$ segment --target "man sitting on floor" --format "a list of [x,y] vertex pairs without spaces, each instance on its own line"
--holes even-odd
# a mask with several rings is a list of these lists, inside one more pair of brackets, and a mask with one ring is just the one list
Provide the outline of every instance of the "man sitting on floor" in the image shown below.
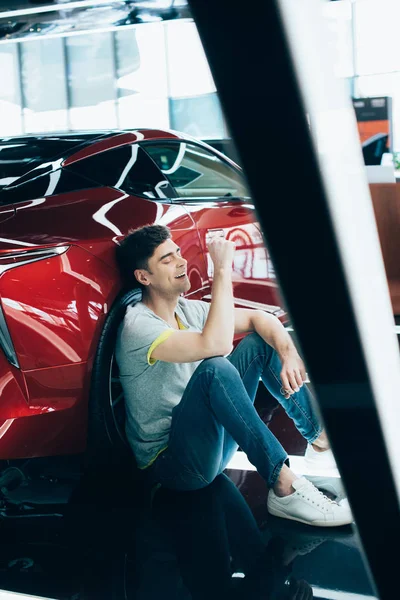
[[[332,501],[303,477],[297,477],[287,465],[287,455],[283,447],[257,414],[254,402],[260,378],[268,390],[280,403],[308,444],[315,458],[331,452],[326,435],[315,413],[309,391],[303,383],[306,377],[303,363],[290,337],[278,319],[264,311],[235,308],[232,287],[232,268],[235,244],[222,238],[212,240],[207,247],[214,267],[211,303],[181,297],[191,289],[186,270],[187,262],[172,239],[169,228],[159,225],[149,225],[135,230],[124,239],[117,250],[117,259],[123,275],[134,286],[141,285],[143,292],[142,301],[128,308],[119,332],[116,353],[126,404],[126,432],[139,468],[145,470],[150,483],[177,490],[194,490],[208,485],[226,468],[239,446],[269,486],[267,507],[271,514],[317,526],[338,526],[351,523],[352,517],[349,507]],[[250,333],[232,350],[234,334]]]

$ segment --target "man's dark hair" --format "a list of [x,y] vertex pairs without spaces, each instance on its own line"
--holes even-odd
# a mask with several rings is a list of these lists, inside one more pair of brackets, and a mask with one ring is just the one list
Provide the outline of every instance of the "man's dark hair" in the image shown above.
[[165,241],[171,238],[171,234],[170,230],[167,226],[159,225],[146,225],[129,232],[116,249],[116,259],[124,282],[127,286],[132,287],[141,286],[134,275],[135,269],[144,269],[149,270],[148,265],[148,261],[152,256],[156,248]]

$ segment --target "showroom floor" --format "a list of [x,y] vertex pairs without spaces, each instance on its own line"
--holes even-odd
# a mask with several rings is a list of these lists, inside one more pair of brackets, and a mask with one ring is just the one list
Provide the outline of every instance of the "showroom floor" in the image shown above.
[[[107,480],[97,483],[97,489],[90,487],[77,489],[67,498],[68,477],[60,475],[58,481],[41,476],[34,491],[36,502],[42,493],[43,510],[41,516],[29,516],[29,489],[25,489],[24,510],[1,520],[0,567],[0,589],[46,597],[73,600],[95,598],[153,600],[160,598],[172,599],[223,598],[289,598],[339,600],[367,600],[375,597],[369,582],[355,532],[349,527],[329,529],[315,528],[268,516],[266,508],[267,488],[257,473],[249,468],[239,451],[237,468],[228,470],[207,488],[194,492],[179,493],[156,490],[139,498],[137,492],[126,485],[126,473],[121,475],[120,485]],[[58,499],[53,493],[56,483],[61,484]],[[45,498],[51,495],[54,505],[45,505]]]

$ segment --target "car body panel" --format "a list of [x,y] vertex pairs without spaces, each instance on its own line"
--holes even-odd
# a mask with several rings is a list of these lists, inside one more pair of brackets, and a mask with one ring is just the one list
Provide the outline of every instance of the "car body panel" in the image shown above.
[[99,321],[104,321],[107,305],[116,296],[118,288],[118,281],[113,272],[92,255],[77,247],[72,247],[60,256],[25,265],[5,272],[0,279],[0,291],[3,310],[22,371],[87,361],[90,355]]
[[23,415],[28,405],[28,393],[24,375],[21,370],[9,364],[4,354],[1,351],[0,356],[0,427],[3,421],[16,416]]
[[209,291],[206,298],[210,297],[213,275],[213,265],[207,249],[207,240],[214,235],[220,235],[234,242],[236,247],[233,265],[233,287],[236,306],[244,308],[259,308],[275,314],[283,320],[287,320],[287,315],[282,306],[282,302],[279,298],[275,274],[259,228],[253,206],[246,202],[225,202],[205,203],[193,201],[185,207],[192,215],[197,225],[203,251],[206,257]]
[[123,133],[114,136],[111,140],[107,138],[103,139],[92,144],[75,153],[74,153],[63,161],[62,166],[67,167],[79,161],[99,153],[115,148],[136,142],[141,138],[137,133]]
[[[44,200],[38,204],[33,201],[22,202],[16,206],[17,217],[7,225],[7,237],[0,241],[0,252],[20,249],[22,241],[26,245],[72,244],[78,246],[94,255],[112,268],[117,276],[115,261],[115,244],[127,234],[129,230],[146,223],[156,223],[169,226],[177,236],[179,231],[192,231],[191,242],[185,240],[183,252],[190,250],[190,255],[195,260],[204,280],[204,263],[194,221],[184,207],[128,195],[116,189],[104,187],[86,190],[37,200]],[[192,280],[192,290],[196,289],[196,283]]]
[[115,148],[141,141],[145,139],[177,139],[177,136],[173,132],[168,133],[157,130],[140,130],[136,131],[119,133],[117,131],[114,136],[111,138],[100,139],[89,146],[85,146],[82,150],[75,152],[63,161],[63,166],[67,167],[76,162],[102,152]]
[[54,368],[44,369],[24,373],[9,364],[3,354],[0,354],[0,460],[9,460],[42,456],[81,453],[85,447],[87,431],[86,419],[87,405],[82,399],[87,396],[87,365],[83,363]]
[[32,414],[28,417],[10,418],[4,421],[0,428],[0,459],[5,460],[36,458],[48,456],[57,456],[79,454],[84,451],[86,445],[87,429],[86,425],[87,419],[87,407],[82,402],[67,410]]

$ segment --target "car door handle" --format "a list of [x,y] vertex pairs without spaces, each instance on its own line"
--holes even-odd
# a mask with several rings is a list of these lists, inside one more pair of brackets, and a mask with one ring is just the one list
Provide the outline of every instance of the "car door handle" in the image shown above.
[[217,229],[208,229],[206,233],[210,235],[210,239],[212,237],[216,237],[220,236],[221,237],[225,237],[225,233],[224,229],[220,228],[215,228]]
[[207,229],[205,235],[205,242],[207,246],[213,239],[218,238],[225,238],[225,233],[223,229],[221,228],[218,228],[214,229]]

